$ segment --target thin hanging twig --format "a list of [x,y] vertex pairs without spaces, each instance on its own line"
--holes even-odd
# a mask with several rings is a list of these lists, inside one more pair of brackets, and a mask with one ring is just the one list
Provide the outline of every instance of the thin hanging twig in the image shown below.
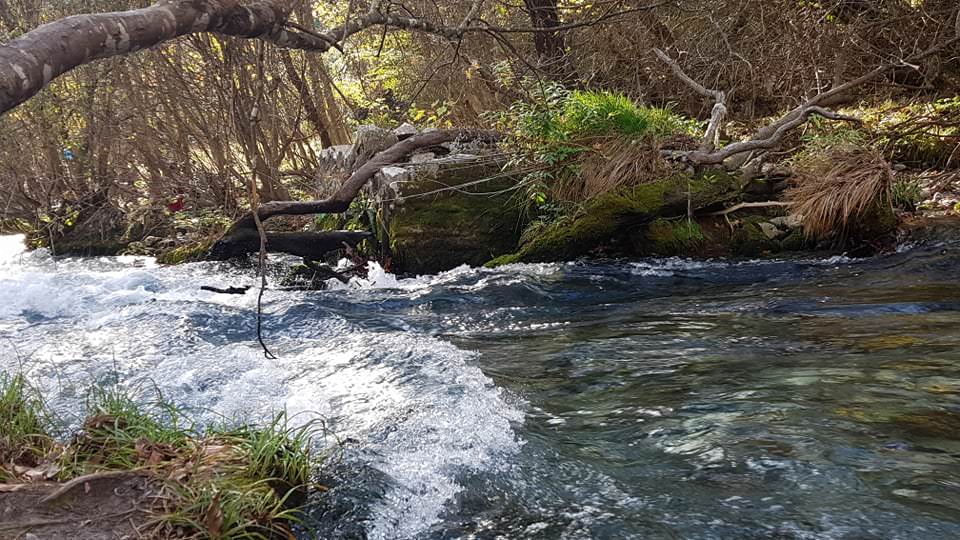
[[[263,296],[268,284],[265,270],[267,237],[261,220],[259,216],[260,198],[256,180],[256,167],[251,167],[254,171],[250,178],[251,202],[251,207],[260,242],[258,261],[258,273],[261,278],[261,282],[257,300],[257,338],[266,358],[273,359],[277,358],[269,349],[264,340],[262,326],[263,311],[262,306]],[[258,111],[264,88],[263,58],[265,53],[262,45],[258,42],[257,46],[259,54],[257,62],[259,91],[250,115],[250,121],[251,125],[258,121]],[[254,131],[251,127],[251,135],[254,135]]]

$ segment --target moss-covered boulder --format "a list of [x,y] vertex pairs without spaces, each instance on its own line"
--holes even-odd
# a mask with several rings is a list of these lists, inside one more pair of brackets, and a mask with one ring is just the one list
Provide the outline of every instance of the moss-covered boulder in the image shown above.
[[730,244],[731,254],[739,256],[759,256],[778,252],[781,248],[781,244],[776,238],[772,238],[763,230],[762,225],[768,223],[765,216],[749,216],[740,220],[731,236]]
[[[517,252],[491,260],[487,266],[495,266],[517,262],[545,262],[567,260],[587,254],[601,246],[618,243],[635,244],[636,236],[644,234],[640,229],[659,218],[674,218],[687,215],[688,201],[695,208],[702,208],[718,204],[737,195],[739,188],[737,179],[730,175],[714,173],[692,178],[680,175],[640,185],[620,188],[593,198],[577,216],[555,222],[521,246]],[[651,234],[667,243],[666,236],[661,229]]]
[[207,240],[190,244],[184,245],[158,255],[156,259],[158,263],[166,265],[174,265],[204,260],[214,241]]
[[706,238],[700,224],[696,221],[691,221],[686,218],[670,219],[658,218],[649,225],[646,236],[650,252],[655,255],[668,256],[687,254],[697,251],[702,245]]
[[379,180],[379,186],[375,186],[383,226],[381,244],[386,246],[396,272],[423,274],[440,272],[464,264],[479,266],[492,258],[515,250],[524,222],[522,209],[512,197],[511,189],[518,181],[517,177],[501,175],[501,164],[486,158],[466,156],[455,156],[421,163],[403,172],[397,171]]

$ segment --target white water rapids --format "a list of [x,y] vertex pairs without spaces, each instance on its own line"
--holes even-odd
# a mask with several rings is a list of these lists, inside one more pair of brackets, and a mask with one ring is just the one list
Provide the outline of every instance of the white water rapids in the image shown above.
[[203,420],[214,421],[221,417],[261,420],[284,408],[299,421],[322,417],[339,438],[355,440],[363,452],[348,454],[385,475],[387,490],[370,511],[369,538],[411,538],[435,523],[447,503],[462,489],[458,479],[467,473],[497,467],[499,454],[514,452],[520,447],[511,424],[524,421],[515,399],[504,395],[475,365],[475,355],[436,338],[410,331],[369,329],[325,309],[327,295],[362,295],[364,288],[385,286],[417,288],[427,281],[406,280],[403,284],[376,267],[368,280],[356,280],[351,290],[323,293],[269,291],[266,296],[266,339],[278,358],[267,360],[254,339],[256,293],[236,296],[199,291],[200,284],[253,284],[252,272],[226,273],[213,263],[160,268],[148,257],[54,260],[43,250],[24,253],[20,237],[0,237],[0,371],[23,371],[43,389],[52,406],[66,419],[82,416],[84,392],[91,384],[117,383],[146,394],[155,387],[169,400],[188,407]]

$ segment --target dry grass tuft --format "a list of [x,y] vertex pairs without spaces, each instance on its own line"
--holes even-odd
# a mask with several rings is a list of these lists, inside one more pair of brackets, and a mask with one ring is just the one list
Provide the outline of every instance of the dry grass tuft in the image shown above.
[[833,233],[845,234],[852,220],[867,213],[875,205],[890,204],[890,192],[893,180],[893,171],[881,154],[873,150],[853,145],[844,145],[839,147],[802,154],[793,160],[794,171],[793,186],[785,193],[785,199],[793,204],[791,212],[802,216],[805,235],[809,238],[824,238]]
[[674,169],[662,158],[659,147],[649,142],[626,139],[618,137],[598,140],[591,145],[591,152],[584,157],[580,165],[581,173],[577,179],[566,184],[559,195],[566,200],[583,201],[622,186],[633,186],[662,179],[674,173]]

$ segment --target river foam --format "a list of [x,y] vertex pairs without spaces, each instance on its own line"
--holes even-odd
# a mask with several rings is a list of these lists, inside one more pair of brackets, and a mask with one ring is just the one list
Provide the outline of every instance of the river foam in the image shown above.
[[[386,485],[382,496],[368,502],[368,538],[410,538],[431,527],[462,490],[462,479],[478,471],[494,471],[504,456],[521,448],[513,427],[523,422],[522,404],[495,386],[476,365],[476,355],[435,337],[412,331],[365,328],[326,306],[330,293],[349,303],[351,290],[322,293],[267,291],[264,308],[266,340],[278,359],[266,359],[255,341],[255,290],[245,295],[219,295],[198,290],[202,284],[254,284],[253,276],[208,263],[159,268],[151,259],[126,257],[54,260],[44,251],[23,252],[22,238],[0,237],[0,370],[22,370],[42,386],[51,405],[67,423],[80,419],[86,388],[93,384],[119,384],[149,400],[156,390],[208,423],[231,417],[265,421],[276,411],[286,409],[299,423],[321,418],[340,439],[354,440],[358,451],[339,467],[369,467],[380,472]],[[414,289],[425,281],[401,280],[373,266],[366,281],[353,283],[353,289],[378,287]]]

